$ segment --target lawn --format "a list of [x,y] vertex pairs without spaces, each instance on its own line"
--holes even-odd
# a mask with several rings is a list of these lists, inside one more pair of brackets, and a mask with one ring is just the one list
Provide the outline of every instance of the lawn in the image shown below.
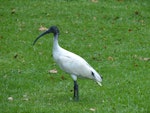
[[[28,0],[24,1],[18,0],[1,0],[0,9],[0,89],[0,113],[93,113],[150,113],[150,92],[149,88],[150,80],[150,6],[149,8],[150,1],[146,0],[66,0]],[[60,29],[59,44],[64,48],[81,56],[99,72],[103,77],[102,87],[99,87],[94,81],[86,79],[78,79],[80,100],[77,102],[72,99],[73,95],[73,82],[70,76],[64,72],[57,66],[52,57],[53,34],[42,37],[34,46],[32,44],[35,38],[44,31],[45,28],[48,28],[53,25],[56,25]]]

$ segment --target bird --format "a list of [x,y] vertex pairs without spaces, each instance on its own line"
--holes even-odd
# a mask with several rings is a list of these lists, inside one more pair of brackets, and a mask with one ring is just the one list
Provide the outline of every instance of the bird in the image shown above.
[[54,37],[53,40],[53,48],[52,52],[54,60],[55,60],[56,64],[58,64],[61,69],[67,73],[70,74],[74,82],[74,90],[73,99],[75,100],[79,100],[79,90],[77,80],[77,78],[86,78],[93,79],[96,83],[97,81],[98,85],[102,86],[101,81],[102,83],[102,75],[101,75],[91,66],[83,58],[78,55],[67,50],[61,47],[58,42],[58,38],[60,33],[59,34],[59,30],[57,26],[51,26],[50,28],[41,34],[34,40],[33,44],[34,46],[38,39],[47,34],[52,33]]

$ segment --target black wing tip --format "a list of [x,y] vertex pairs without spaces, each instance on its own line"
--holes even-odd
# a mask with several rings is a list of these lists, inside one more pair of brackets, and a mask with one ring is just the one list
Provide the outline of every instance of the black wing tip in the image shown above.
[[95,72],[91,71],[91,75],[94,77],[95,77],[94,73]]

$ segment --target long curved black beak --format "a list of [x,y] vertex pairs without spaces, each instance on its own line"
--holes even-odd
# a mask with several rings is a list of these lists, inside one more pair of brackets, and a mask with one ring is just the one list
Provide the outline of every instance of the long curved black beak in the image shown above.
[[46,31],[40,35],[34,40],[33,45],[35,45],[35,43],[36,43],[38,39],[47,34],[51,32],[48,30]]

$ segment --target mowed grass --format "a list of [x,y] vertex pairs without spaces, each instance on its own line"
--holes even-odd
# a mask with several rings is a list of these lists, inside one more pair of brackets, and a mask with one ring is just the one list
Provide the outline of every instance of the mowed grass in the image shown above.
[[[149,88],[150,80],[150,9],[148,0],[111,0],[107,1],[103,0],[55,0],[47,0],[43,1],[37,0],[30,1],[30,0],[23,1],[15,0],[10,1],[6,0],[0,4],[0,85],[0,113],[74,113],[89,113],[93,112],[98,113],[146,113],[150,112],[149,98],[150,92]],[[38,29],[44,26],[48,28],[53,25],[59,26],[60,31],[59,42],[62,47],[81,56],[89,62],[99,73],[103,75],[103,87],[99,87],[94,81],[86,79],[78,79],[80,100],[77,102],[72,99],[73,95],[73,82],[70,76],[61,70],[55,63],[52,57],[53,34],[45,36],[38,41],[35,46],[31,46],[34,40],[42,31]],[[57,73],[49,73],[50,70],[57,70]]]

